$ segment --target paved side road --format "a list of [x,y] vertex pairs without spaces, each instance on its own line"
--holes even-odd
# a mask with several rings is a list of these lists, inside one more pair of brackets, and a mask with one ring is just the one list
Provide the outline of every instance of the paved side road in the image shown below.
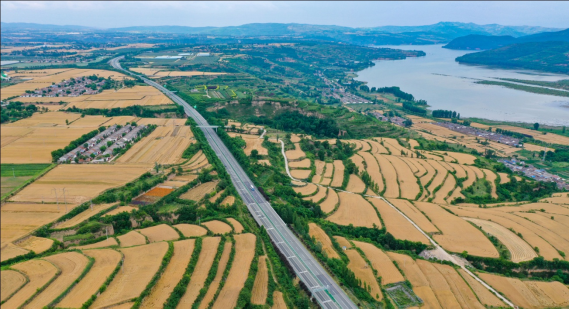
[[[264,226],[271,239],[293,269],[296,274],[305,284],[321,307],[327,309],[353,309],[358,308],[346,294],[303,245],[290,230],[271,206],[258,191],[252,182],[212,128],[204,127],[202,129],[210,145],[225,167],[231,178],[232,182],[258,224]],[[208,126],[207,121],[192,107],[172,92],[152,81],[122,69],[119,62],[123,57],[117,57],[108,62],[115,68],[121,70],[128,74],[142,78],[144,82],[160,90],[175,102],[183,107],[187,115],[195,120],[199,126]]]

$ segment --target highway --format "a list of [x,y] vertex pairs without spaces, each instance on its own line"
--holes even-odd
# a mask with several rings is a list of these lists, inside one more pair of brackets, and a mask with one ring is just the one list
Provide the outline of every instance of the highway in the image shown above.
[[158,89],[175,102],[183,107],[187,115],[195,120],[202,129],[210,145],[225,167],[234,185],[242,199],[258,224],[264,226],[271,239],[281,253],[285,257],[296,274],[311,292],[312,296],[323,309],[353,309],[358,308],[346,294],[297,238],[271,206],[258,191],[253,183],[213,129],[203,117],[191,106],[172,92],[155,82],[121,68],[120,61],[125,56],[121,56],[108,61],[112,66],[132,76],[141,78],[145,83]]

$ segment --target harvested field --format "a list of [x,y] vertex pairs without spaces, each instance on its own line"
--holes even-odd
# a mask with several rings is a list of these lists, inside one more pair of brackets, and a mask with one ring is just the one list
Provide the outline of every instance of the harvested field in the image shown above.
[[180,238],[179,234],[173,228],[166,224],[160,224],[160,225],[149,227],[142,229],[136,230],[141,234],[147,237],[147,238],[150,243],[154,242],[165,241],[176,240]]
[[332,242],[329,237],[317,224],[313,223],[309,223],[309,232],[310,236],[314,238],[318,242],[322,245],[322,251],[330,258],[335,258],[340,259],[340,257],[333,247]]
[[387,154],[389,153],[385,147],[376,141],[372,140],[369,140],[365,139],[367,140],[362,140],[362,142],[367,142],[371,147],[370,151],[371,151],[372,154]]
[[202,248],[195,268],[185,293],[180,300],[179,304],[177,306],[178,309],[191,309],[192,305],[199,294],[209,273],[209,271],[213,263],[221,237],[208,237],[203,239]]
[[171,118],[142,118],[136,123],[139,125],[145,125],[154,124],[160,126],[172,127],[177,126],[184,126],[186,121],[186,118],[181,118],[177,119]]
[[137,207],[127,206],[120,206],[104,214],[104,216],[110,216],[118,214],[122,212],[125,212],[130,213],[134,210],[138,210],[138,208]]
[[373,245],[369,243],[354,240],[353,242],[355,246],[361,250],[370,262],[372,267],[377,271],[379,277],[381,277],[381,284],[384,285],[394,283],[401,282],[405,280],[397,268],[386,254],[380,249]]
[[369,285],[370,291],[370,295],[377,300],[383,300],[383,295],[375,277],[372,270],[358,252],[354,249],[348,249],[343,252],[348,256],[349,260],[348,268],[355,274],[356,278],[360,279],[361,283],[360,287],[364,288]]
[[346,190],[350,192],[358,193],[362,193],[366,190],[366,186],[362,180],[357,176],[353,174],[350,174],[349,177],[348,185],[346,186]]
[[381,199],[375,198],[369,198],[369,200],[374,206],[380,214],[386,226],[387,231],[393,235],[396,239],[408,240],[416,242],[420,242],[425,244],[430,245],[429,240],[422,234],[406,219],[398,212]]
[[215,234],[221,234],[230,233],[232,230],[231,226],[223,222],[217,220],[213,220],[213,221],[206,222],[202,222],[201,224],[206,227]]
[[93,294],[97,293],[98,290],[115,269],[122,258],[122,254],[114,250],[108,249],[101,249],[97,250],[90,250],[82,252],[95,260],[90,270],[80,282],[55,306],[61,308],[74,308],[79,309]]
[[322,178],[322,182],[321,180],[320,184],[325,186],[329,186],[332,180],[330,179],[332,178]]
[[332,163],[326,163],[325,166],[325,170],[323,176],[325,178],[329,178],[331,179],[333,175],[334,171],[334,164]]
[[[122,186],[143,174],[150,169],[150,165],[135,165],[116,164],[112,165],[59,165],[14,196],[12,197],[12,201],[28,202],[57,202],[53,187],[66,189],[65,194],[67,203],[79,204],[94,198],[107,189]],[[61,197],[61,190],[57,197]]]
[[358,168],[360,172],[366,171],[366,168],[364,164],[364,160],[360,154],[354,154],[350,159]]
[[12,243],[8,243],[7,245],[2,248],[0,252],[1,260],[2,262],[13,258],[19,256],[29,253],[29,250],[16,246]]
[[234,229],[234,232],[237,233],[242,233],[244,229],[244,228],[241,223],[233,218],[226,218],[226,220],[230,222]]
[[311,170],[302,170],[297,169],[293,170],[290,170],[291,176],[294,178],[298,179],[302,179],[302,180],[306,179],[310,176],[311,172]]
[[462,188],[466,189],[467,188],[471,186],[477,179],[477,176],[475,172],[471,168],[471,167],[466,166],[462,166],[465,171],[467,174],[467,180],[463,182],[463,184]]
[[300,136],[296,134],[292,134],[290,140],[293,143],[297,143],[301,141],[301,137]]
[[442,309],[442,307],[430,286],[429,282],[415,261],[411,257],[401,254],[391,252],[387,252],[387,254],[392,260],[396,262],[412,285],[413,285],[413,290],[416,294],[419,297],[423,300],[424,304],[422,308],[429,309]]
[[472,290],[466,282],[462,278],[453,267],[446,265],[436,264],[432,264],[440,273],[444,277],[454,296],[460,305],[461,308],[466,309],[484,309],[485,307],[481,304]]
[[385,187],[386,187],[384,195],[385,197],[396,198],[400,196],[400,191],[399,186],[397,183],[397,174],[395,169],[386,157],[382,155],[374,154],[380,167],[381,172],[386,181]]
[[507,173],[499,172],[498,171],[498,175],[500,176],[500,184],[502,184],[510,182],[510,179],[508,174]]
[[119,241],[121,247],[129,247],[137,245],[141,245],[146,244],[146,239],[143,235],[136,231],[130,231],[130,232],[124,235],[120,236],[117,237]]
[[21,242],[17,242],[16,245],[27,250],[33,251],[37,254],[40,254],[50,249],[53,244],[54,241],[51,239],[32,236],[26,238],[22,241]]
[[322,186],[318,186],[318,192],[314,195],[310,197],[306,198],[302,198],[305,200],[309,200],[314,202],[317,203],[321,200],[325,198],[327,194],[328,188]]
[[417,182],[417,180],[409,166],[403,161],[399,157],[393,156],[385,156],[391,163],[396,170],[397,176],[399,182],[399,186],[402,198],[411,199],[415,199],[418,194],[419,194],[420,188]]
[[543,308],[562,308],[569,305],[569,288],[558,282],[522,281],[516,278],[511,278],[485,273],[478,273],[479,277],[498,291],[502,293],[513,303],[517,306],[525,308],[532,308],[536,309]]
[[9,297],[28,282],[25,276],[21,272],[13,270],[2,270],[0,273],[1,284],[0,289],[0,300],[3,301]]
[[500,242],[504,244],[511,254],[511,260],[516,263],[530,260],[537,256],[533,248],[522,239],[508,229],[496,223],[489,221],[471,218],[463,218],[466,220],[473,223],[486,232],[496,237]]
[[468,154],[455,152],[451,152],[445,151],[445,153],[457,160],[459,164],[464,165],[473,165],[476,158],[475,156]]
[[[3,248],[8,243],[13,242],[26,236],[35,230],[44,225],[54,221],[65,214],[65,207],[52,204],[39,204],[17,203],[4,203],[0,210],[0,244]],[[5,252],[2,250],[2,259],[4,259]],[[70,205],[69,210],[76,206]]]
[[456,181],[454,177],[451,173],[448,173],[442,187],[436,192],[433,200],[435,203],[446,204],[446,198],[450,196],[455,189],[456,187]]
[[293,150],[289,150],[285,152],[286,156],[289,161],[291,160],[295,160],[303,158],[307,155],[302,151],[299,143],[294,143],[295,149]]
[[378,185],[380,193],[384,188],[385,187],[382,175],[380,171],[380,169],[376,159],[373,155],[367,152],[360,152],[361,157],[364,159],[366,164],[367,168],[365,171],[369,174],[373,181]]
[[460,309],[461,307],[453,294],[450,287],[444,277],[437,269],[434,264],[423,260],[416,260],[415,263],[417,264],[428,281],[439,302],[444,309]]
[[317,192],[318,189],[321,188],[316,185],[311,183],[307,183],[306,186],[300,187],[293,187],[293,190],[298,193],[299,193],[304,196],[309,196]]
[[321,180],[324,170],[326,163],[322,161],[316,160],[315,161],[315,175],[312,181],[315,183],[319,183]]
[[192,256],[195,244],[195,239],[189,239],[178,241],[173,243],[174,247],[174,253],[168,265],[158,281],[152,289],[151,293],[145,298],[141,304],[140,308],[145,309],[157,309],[162,308],[164,304],[173,291],[178,282],[182,279],[186,268]]
[[434,225],[441,230],[442,235],[434,235],[433,238],[444,248],[452,252],[456,252],[460,253],[466,251],[471,255],[486,257],[491,257],[498,258],[499,254],[491,242],[477,229],[462,219],[448,212],[439,206],[434,204],[422,202],[414,202],[416,207],[427,215]]
[[202,236],[207,234],[207,230],[201,226],[189,224],[178,224],[173,226],[180,231],[186,237],[193,237]]
[[28,283],[15,293],[12,297],[2,304],[2,309],[15,309],[19,307],[42,287],[55,277],[58,270],[52,263],[45,260],[38,259],[35,259],[14,265],[11,268],[19,271],[26,275],[29,279]]
[[352,223],[356,227],[365,227],[372,228],[374,224],[380,229],[382,225],[373,206],[361,196],[344,192],[340,192],[339,194],[340,204],[338,210],[326,219],[339,225],[347,226]]
[[84,211],[78,214],[72,218],[64,222],[61,222],[54,226],[58,229],[69,228],[79,224],[100,212],[111,207],[116,203],[111,203],[109,204],[96,204]]
[[328,213],[332,212],[335,208],[339,201],[338,195],[335,190],[329,188],[328,193],[326,198],[321,204],[320,202],[320,206],[323,212]]
[[[433,179],[431,183],[427,188],[431,196],[436,187],[437,187],[442,184],[445,180],[446,179],[448,170],[441,165],[436,161],[432,160],[426,160],[426,162],[432,166],[436,171],[437,172]],[[429,197],[424,197],[427,198]]]
[[205,309],[213,299],[216,292],[222,280],[223,274],[226,268],[229,259],[232,246],[232,242],[226,242],[220,259],[218,264],[218,268],[215,277],[212,282],[211,282],[207,292],[201,302],[199,306],[200,309]]
[[268,155],[268,151],[265,147],[261,146],[264,141],[265,140],[259,138],[261,137],[257,135],[255,135],[235,133],[230,132],[227,134],[233,137],[239,136],[245,141],[246,145],[244,151],[247,156],[251,155],[252,150],[257,150],[259,155]]
[[196,187],[192,188],[185,193],[180,196],[181,199],[185,199],[189,200],[198,201],[202,199],[205,195],[213,191],[216,187],[218,182],[213,181],[215,182],[208,182],[200,184]]
[[160,126],[147,136],[135,144],[123,155],[117,159],[117,163],[157,163],[167,165],[177,163],[181,158],[184,151],[192,142],[193,138],[193,134],[189,126],[170,127]]
[[351,249],[352,247],[352,245],[349,240],[341,236],[334,236],[334,238],[336,241],[344,251],[344,247],[346,249]]
[[310,163],[311,165],[310,159],[306,158],[300,161],[290,162],[289,163],[289,167],[292,168],[310,168]]
[[274,291],[273,294],[273,305],[271,309],[287,309],[287,306],[284,300],[282,292],[276,291]]
[[79,277],[86,267],[89,261],[87,257],[77,252],[68,252],[45,257],[44,259],[50,262],[60,269],[61,273],[51,284],[23,308],[29,309],[40,309],[45,307],[62,293]]
[[[63,126],[67,126],[66,121],[71,122],[81,118],[81,114],[77,113],[65,112],[61,112],[34,113],[31,117],[22,119],[15,122],[2,125],[2,129],[10,127],[48,127]],[[94,116],[94,118],[99,120],[101,116]]]
[[235,307],[240,292],[248,276],[250,266],[255,254],[255,248],[256,236],[252,234],[248,233],[247,234],[235,235],[235,256],[232,267],[221,291],[213,305],[212,309],[231,309]]
[[266,302],[268,290],[268,278],[267,259],[266,255],[262,255],[264,256],[259,256],[258,261],[258,268],[254,283],[251,294],[251,304],[264,305]]
[[341,160],[334,160],[333,164],[334,168],[334,173],[332,181],[330,185],[330,186],[335,187],[341,187],[343,182],[344,176],[344,166]]
[[213,203],[222,195],[225,190],[220,190],[222,191],[219,191],[213,196],[208,199],[209,201]]
[[479,282],[476,280],[465,271],[459,268],[458,271],[462,277],[468,284],[474,292],[482,304],[488,308],[492,307],[496,308],[505,307],[505,304],[495,295],[491,292]]
[[120,249],[124,256],[124,261],[121,272],[119,272],[108,286],[106,290],[96,299],[90,308],[103,308],[122,303],[140,295],[146,286],[159,269],[162,260],[168,249],[168,243],[164,242],[160,242],[136,247]]
[[74,248],[82,250],[100,248],[115,246],[118,246],[118,244],[115,238],[111,237],[102,241],[87,245],[72,247]]
[[498,196],[496,192],[496,188],[495,181],[497,178],[496,174],[493,172],[487,169],[482,169],[485,175],[485,179],[489,181],[492,189],[491,190],[491,196],[494,198],[498,198]]
[[230,195],[231,196],[227,196],[220,204],[221,205],[227,205],[232,206],[235,201],[235,197]]
[[406,200],[396,199],[389,199],[390,202],[395,206],[424,231],[424,232],[433,234],[434,233],[440,233],[439,229],[432,224],[425,216],[425,215],[420,212],[413,204]]

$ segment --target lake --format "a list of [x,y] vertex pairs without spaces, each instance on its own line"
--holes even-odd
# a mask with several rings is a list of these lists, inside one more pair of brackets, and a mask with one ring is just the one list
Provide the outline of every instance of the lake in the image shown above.
[[500,86],[474,84],[478,80],[493,80],[497,78],[510,78],[545,81],[556,81],[562,79],[569,79],[569,76],[565,75],[526,70],[512,70],[493,68],[483,66],[461,65],[456,62],[455,58],[471,52],[445,49],[440,45],[404,45],[400,46],[382,46],[396,49],[411,50],[423,50],[427,56],[417,58],[411,57],[404,60],[385,60],[377,61],[375,66],[358,72],[357,80],[368,82],[369,87],[399,86],[403,91],[410,93],[417,99],[425,99],[432,109],[454,110],[466,117],[474,117],[505,121],[514,121],[555,125],[569,125],[569,97],[564,97],[536,94],[507,88]]

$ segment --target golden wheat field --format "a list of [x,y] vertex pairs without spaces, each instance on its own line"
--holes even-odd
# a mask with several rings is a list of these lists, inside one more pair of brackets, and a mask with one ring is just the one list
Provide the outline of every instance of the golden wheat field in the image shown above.
[[354,240],[353,242],[355,246],[361,250],[370,262],[372,267],[376,270],[381,278],[381,284],[383,285],[400,282],[405,280],[403,276],[387,255],[380,249],[369,243]]
[[372,228],[374,225],[381,229],[382,225],[373,206],[360,195],[343,192],[338,192],[340,203],[338,209],[326,219],[339,225],[347,226],[351,224],[357,227],[365,227]]
[[223,251],[218,264],[218,269],[215,276],[199,306],[200,309],[205,309],[213,299],[216,292],[221,283],[225,269],[229,260],[231,249],[232,251],[232,243],[227,241],[224,245]]
[[309,223],[309,235],[317,241],[321,245],[324,252],[330,258],[341,258],[338,254],[334,249],[330,238],[317,224],[313,223]]

